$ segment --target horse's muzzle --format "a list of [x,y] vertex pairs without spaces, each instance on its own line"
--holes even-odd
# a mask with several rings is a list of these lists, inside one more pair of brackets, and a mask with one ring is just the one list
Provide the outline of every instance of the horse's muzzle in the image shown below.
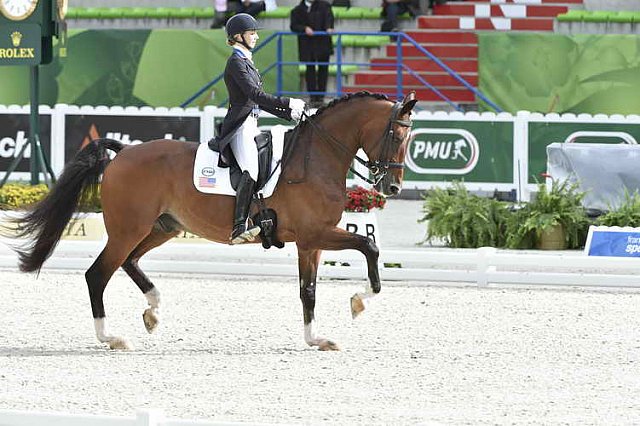
[[401,190],[401,186],[397,184],[391,184],[389,190],[390,188],[390,194],[392,195],[396,195],[400,194]]

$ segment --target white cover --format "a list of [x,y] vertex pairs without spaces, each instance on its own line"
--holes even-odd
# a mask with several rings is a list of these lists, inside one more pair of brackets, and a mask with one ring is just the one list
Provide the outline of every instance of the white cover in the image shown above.
[[[202,142],[198,148],[194,162],[193,181],[194,185],[198,191],[205,193],[235,196],[236,192],[231,186],[229,172],[229,168],[221,168],[217,167],[219,154],[209,149],[206,142]],[[287,126],[277,125],[271,128],[273,147],[273,152],[271,168],[273,170],[282,157],[284,141],[284,135],[288,128]],[[281,167],[278,167],[270,179],[259,193],[265,198],[271,197],[274,191],[281,172]]]

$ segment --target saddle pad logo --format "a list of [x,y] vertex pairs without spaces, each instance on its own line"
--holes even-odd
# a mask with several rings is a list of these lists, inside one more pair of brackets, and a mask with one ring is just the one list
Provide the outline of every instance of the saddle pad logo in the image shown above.
[[201,169],[201,175],[204,176],[209,177],[214,175],[215,173],[215,169],[212,167],[205,167]]

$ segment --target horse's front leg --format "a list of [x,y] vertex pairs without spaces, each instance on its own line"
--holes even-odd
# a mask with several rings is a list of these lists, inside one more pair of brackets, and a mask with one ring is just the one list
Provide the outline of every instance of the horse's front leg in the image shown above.
[[304,334],[306,343],[311,346],[318,346],[319,350],[339,350],[338,346],[333,342],[328,339],[317,337],[315,327],[315,317],[314,313],[317,271],[321,252],[320,250],[303,250],[298,247],[298,256],[300,287],[300,297],[303,305],[304,327]]
[[365,308],[366,300],[381,291],[381,285],[378,267],[379,250],[374,241],[366,237],[336,227],[324,233],[321,239],[323,249],[330,250],[335,250],[354,249],[360,251],[366,257],[369,282],[364,292],[354,294],[351,299],[351,305],[352,317],[355,319]]

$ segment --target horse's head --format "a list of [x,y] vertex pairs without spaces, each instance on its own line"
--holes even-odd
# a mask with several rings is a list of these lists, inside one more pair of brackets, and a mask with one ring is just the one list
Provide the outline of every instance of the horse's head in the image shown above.
[[[388,117],[382,137],[380,137],[379,126],[369,126],[372,133],[365,135],[363,147],[369,158],[368,166],[373,175],[375,182],[375,189],[386,195],[396,195],[400,193],[402,185],[404,164],[408,141],[411,131],[411,113],[417,101],[415,93],[411,92],[400,102],[396,102],[392,107]],[[379,117],[375,117],[375,121],[380,121]]]

